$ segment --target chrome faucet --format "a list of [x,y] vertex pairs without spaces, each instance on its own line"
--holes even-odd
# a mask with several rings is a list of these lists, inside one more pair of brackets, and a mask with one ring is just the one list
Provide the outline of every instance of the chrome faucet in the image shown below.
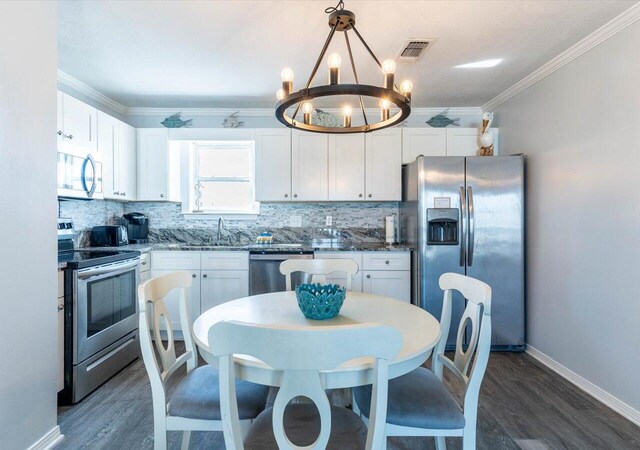
[[221,241],[221,230],[225,228],[224,220],[223,217],[219,217],[217,228],[217,243],[220,243]]

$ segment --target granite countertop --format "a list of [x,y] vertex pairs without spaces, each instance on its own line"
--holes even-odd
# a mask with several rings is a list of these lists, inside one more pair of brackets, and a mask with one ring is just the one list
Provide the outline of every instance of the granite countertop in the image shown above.
[[197,244],[181,243],[164,243],[132,244],[116,247],[87,248],[87,249],[118,250],[135,250],[144,253],[151,251],[254,251],[277,252],[290,251],[294,252],[305,251],[412,251],[411,247],[405,245],[370,242],[327,241],[323,240],[321,241],[313,241],[294,245],[288,244],[264,244],[234,245]]

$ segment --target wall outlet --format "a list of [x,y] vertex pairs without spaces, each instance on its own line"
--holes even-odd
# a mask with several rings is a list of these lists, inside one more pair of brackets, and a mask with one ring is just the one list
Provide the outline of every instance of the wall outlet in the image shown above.
[[291,227],[302,227],[302,216],[292,216],[294,215],[290,216],[289,225]]
[[328,215],[327,217],[326,215],[326,226],[332,226],[332,216]]

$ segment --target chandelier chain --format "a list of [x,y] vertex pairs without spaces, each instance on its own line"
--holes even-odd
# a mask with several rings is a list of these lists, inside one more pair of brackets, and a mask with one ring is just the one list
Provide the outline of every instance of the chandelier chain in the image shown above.
[[328,7],[325,9],[325,13],[328,14],[330,14],[337,11],[345,9],[344,8],[344,2],[341,0],[340,0],[336,6],[334,7]]

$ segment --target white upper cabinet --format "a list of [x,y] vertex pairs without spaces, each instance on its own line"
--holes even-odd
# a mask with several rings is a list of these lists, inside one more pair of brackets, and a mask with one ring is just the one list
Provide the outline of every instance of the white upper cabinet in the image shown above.
[[[447,156],[478,156],[481,145],[480,140],[481,130],[478,128],[447,128]],[[493,129],[489,130],[493,133],[494,141],[494,155],[498,155],[498,129]]]
[[364,200],[365,190],[365,138],[363,134],[349,134],[345,135],[329,135],[329,153],[328,157],[329,165],[328,169],[329,183],[329,200],[345,201],[354,200]]
[[328,199],[328,134],[314,133],[292,130],[292,195],[294,201],[322,201]]
[[383,130],[373,132],[366,134],[365,150],[366,158],[366,200],[373,201],[401,201],[401,176],[402,154],[402,128],[388,128]]
[[413,162],[419,155],[428,156],[447,156],[447,129],[443,128],[404,128],[402,131],[403,135],[402,142],[402,163],[407,164]]
[[179,201],[179,192],[172,188],[176,183],[171,183],[169,166],[170,158],[169,151],[168,130],[165,128],[142,128],[137,130],[138,168],[138,200],[147,201]]
[[256,196],[256,201],[291,201],[291,131],[287,128],[277,128],[273,129],[255,129],[255,146],[256,156],[255,160]]
[[64,145],[71,145],[88,153],[97,151],[97,109],[78,100],[62,92],[58,92],[58,128],[57,132],[59,137],[58,142]]
[[135,200],[137,188],[136,183],[137,176],[136,171],[137,166],[136,155],[136,129],[100,111],[97,116],[98,122],[98,151],[102,154],[103,162],[103,189],[105,198],[119,200]]

